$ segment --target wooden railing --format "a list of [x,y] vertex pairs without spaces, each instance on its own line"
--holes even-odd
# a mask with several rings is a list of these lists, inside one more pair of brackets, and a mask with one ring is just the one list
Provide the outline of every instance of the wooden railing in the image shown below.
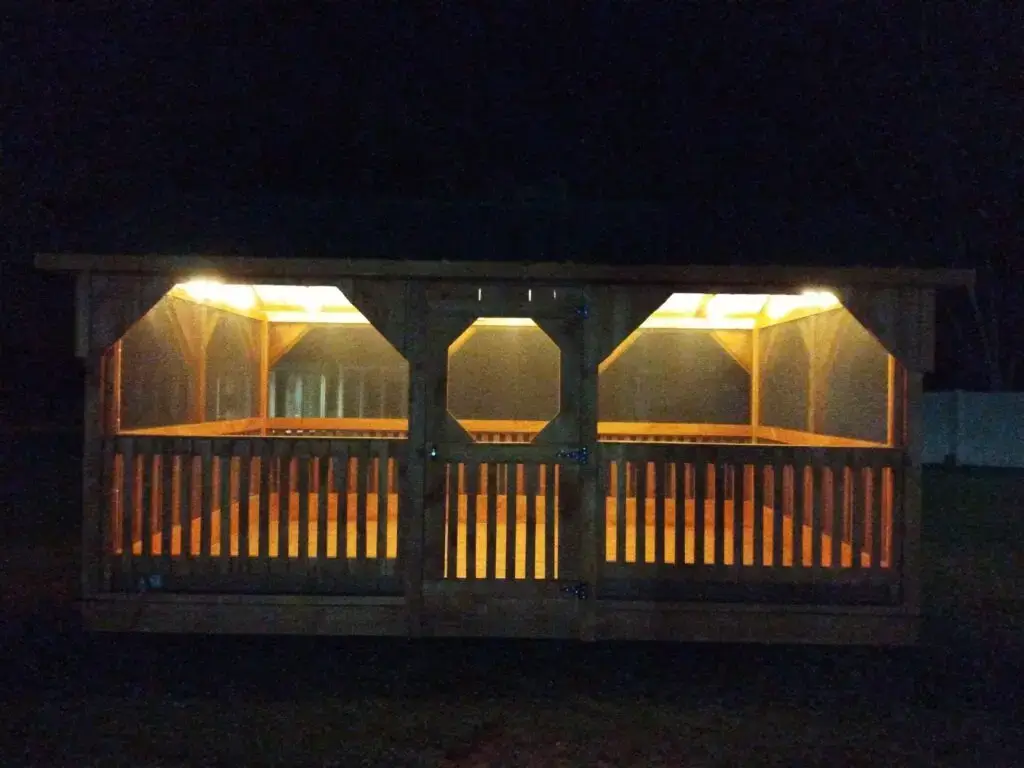
[[[664,582],[737,585],[764,584],[897,585],[899,581],[899,537],[901,526],[902,453],[892,449],[800,448],[776,446],[602,444],[599,448],[605,508],[602,581],[619,584],[605,593],[671,596],[675,591]],[[722,595],[739,594],[744,590],[720,591]]]
[[[769,426],[752,427],[748,424],[682,424],[651,422],[624,422],[598,421],[598,437],[603,442],[660,443],[716,443],[743,444],[758,441],[773,444],[853,448],[885,447],[884,443]],[[207,422],[125,431],[123,435],[144,436],[208,436],[267,435],[271,436],[390,439],[407,439],[408,420],[400,418],[293,418],[275,417],[266,419],[253,418]],[[473,419],[460,422],[475,441],[493,443],[530,443],[549,422],[525,420]]]
[[558,579],[559,503],[560,465],[553,463],[495,462],[486,463],[474,462],[446,462],[444,468],[445,533],[444,538],[444,579],[528,581]]
[[406,443],[382,440],[310,440],[306,439],[119,437],[104,442],[103,566],[109,587],[114,590],[174,590],[315,591],[375,593],[397,590],[399,489]]

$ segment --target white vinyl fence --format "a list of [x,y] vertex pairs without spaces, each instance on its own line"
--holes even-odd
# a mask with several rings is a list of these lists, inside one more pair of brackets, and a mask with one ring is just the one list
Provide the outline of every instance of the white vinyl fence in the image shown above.
[[924,432],[923,461],[927,464],[953,463],[966,466],[993,467],[1024,467],[1024,392],[995,393],[951,391],[925,393],[923,407]]

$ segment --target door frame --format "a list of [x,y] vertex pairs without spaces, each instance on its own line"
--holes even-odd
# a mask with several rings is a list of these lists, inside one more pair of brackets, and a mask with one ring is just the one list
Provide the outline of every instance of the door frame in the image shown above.
[[[424,306],[420,369],[424,447],[421,495],[423,502],[422,575],[419,610],[421,627],[425,634],[580,637],[593,634],[593,557],[597,552],[596,499],[596,363],[588,353],[589,317],[585,291],[578,288],[546,288],[521,284],[476,287],[451,283],[427,285]],[[447,410],[448,349],[480,317],[530,318],[558,345],[560,352],[560,411],[530,443],[476,443]],[[445,571],[446,540],[451,469],[460,465],[474,467],[490,466],[481,477],[495,478],[494,465],[522,464],[525,478],[540,465],[558,468],[558,577],[512,579],[498,578],[496,566],[487,564],[483,576],[466,572],[464,578]],[[477,478],[467,483],[465,471],[459,473],[459,494],[467,484],[467,498],[476,498]],[[496,503],[490,495],[484,503],[489,519],[495,513]],[[469,557],[469,511],[467,502],[466,552]],[[541,505],[539,496],[537,506],[526,507],[527,520]],[[546,489],[545,502],[554,499],[554,489]],[[495,542],[489,539],[484,546],[495,547]],[[547,542],[553,540],[545,527]],[[554,477],[549,468],[544,477]]]

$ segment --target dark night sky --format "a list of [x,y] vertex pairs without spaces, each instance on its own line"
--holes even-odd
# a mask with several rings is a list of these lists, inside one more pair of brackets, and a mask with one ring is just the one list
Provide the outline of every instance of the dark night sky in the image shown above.
[[[101,214],[146,200],[151,209],[169,210],[188,195],[481,199],[559,179],[571,199],[669,202],[684,223],[742,228],[746,211],[781,212],[804,228],[841,216],[916,245],[914,259],[972,265],[995,254],[1019,253],[1024,236],[1024,47],[1024,5],[1017,3],[807,3],[793,4],[640,2],[546,3],[257,3],[243,17],[235,3],[211,3],[217,10],[185,12],[186,3],[31,2],[3,15],[2,122],[5,347],[26,346],[25,331],[71,298],[61,282],[23,275],[31,252],[74,242],[82,219],[102,232]],[[70,331],[51,322],[35,343],[63,344]],[[1001,276],[1020,275],[1017,260],[1007,260]],[[39,302],[26,297],[46,284]]]

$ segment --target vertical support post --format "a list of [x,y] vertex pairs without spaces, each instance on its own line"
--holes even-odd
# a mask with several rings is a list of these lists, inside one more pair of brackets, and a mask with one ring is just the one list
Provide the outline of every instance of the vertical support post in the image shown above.
[[421,284],[409,280],[406,287],[407,317],[414,320],[407,321],[405,331],[405,354],[409,365],[408,438],[405,461],[406,469],[401,480],[398,549],[403,562],[403,577],[409,635],[413,637],[421,636],[423,628],[424,537],[426,516],[426,503],[427,383],[426,369],[428,329],[423,319],[426,315],[425,287]]
[[903,548],[902,569],[904,610],[911,615],[919,615],[921,610],[920,553],[921,536],[923,421],[922,416],[923,374],[916,371],[905,371],[901,377],[904,383],[904,448],[905,452],[903,502]]
[[269,349],[269,322],[265,317],[260,321],[259,346],[259,383],[258,416],[260,420],[260,435],[266,437],[269,408],[269,370],[270,366]]
[[587,450],[593,459],[580,467],[581,490],[580,495],[580,534],[581,540],[579,568],[582,582],[592,585],[580,603],[580,622],[579,631],[581,640],[596,640],[596,586],[599,576],[599,548],[604,542],[599,534],[598,521],[604,526],[605,507],[601,485],[602,462],[598,450],[598,384],[600,360],[600,314],[606,307],[592,305],[590,290],[584,290],[585,311],[582,318],[582,369],[578,397],[579,445]]
[[760,370],[761,364],[759,350],[760,341],[759,336],[760,331],[759,326],[755,324],[752,334],[751,379],[751,443],[756,444],[758,440],[758,435],[760,424],[760,404],[761,400],[760,391]]
[[119,339],[114,345],[112,353],[113,379],[111,388],[110,421],[110,427],[113,434],[121,433],[122,423],[123,379],[123,341]]
[[[102,460],[100,446],[103,429],[103,415],[100,400],[104,385],[102,373],[103,355],[85,348],[85,366],[82,459],[82,498],[83,512],[81,565],[81,596],[87,599],[99,592],[101,581],[100,567],[102,562],[101,551],[102,546],[100,518],[105,506],[102,502],[103,487],[101,478]],[[77,321],[81,331],[90,341],[91,308],[87,301],[79,306]],[[117,421],[120,417],[120,342],[117,342],[115,369],[118,386],[115,394]],[[79,282],[85,282],[87,291],[90,278],[87,273],[79,277]],[[120,426],[116,422],[112,426]]]

